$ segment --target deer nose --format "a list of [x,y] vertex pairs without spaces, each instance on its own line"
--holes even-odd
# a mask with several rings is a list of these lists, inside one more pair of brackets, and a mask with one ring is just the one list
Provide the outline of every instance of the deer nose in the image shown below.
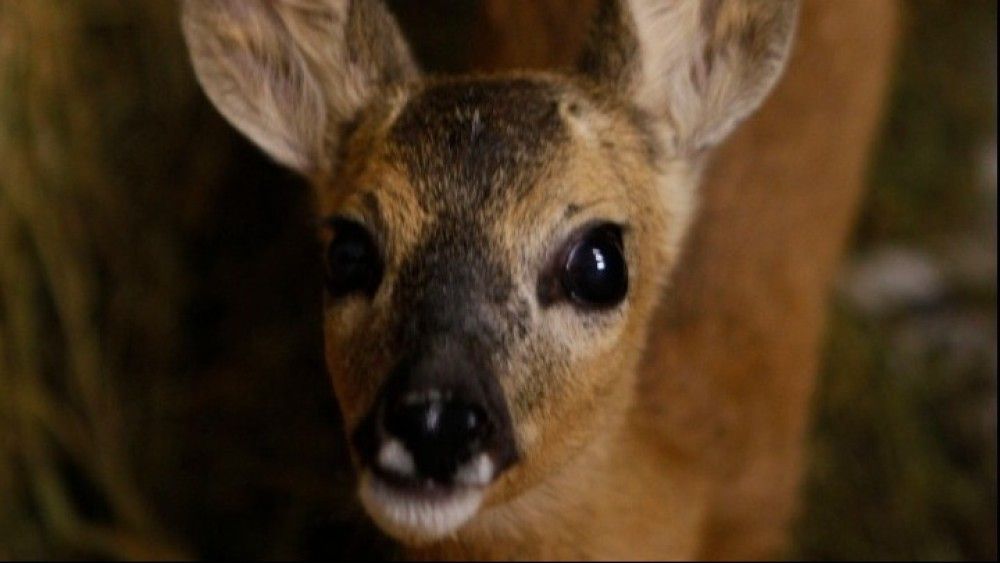
[[492,426],[483,406],[467,401],[451,398],[436,392],[405,396],[387,406],[384,416],[383,426],[387,434],[399,440],[412,457],[415,470],[420,477],[444,484],[452,482],[459,467],[468,462],[483,450],[492,432]]

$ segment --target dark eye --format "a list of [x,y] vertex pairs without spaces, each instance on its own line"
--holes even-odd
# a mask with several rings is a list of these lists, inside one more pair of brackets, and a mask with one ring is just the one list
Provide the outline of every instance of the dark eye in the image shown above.
[[608,308],[616,305],[624,299],[628,289],[628,275],[626,263],[623,255],[621,229],[617,225],[605,224],[590,229],[571,246],[566,256],[562,277],[562,283],[567,295],[578,304],[595,308]]
[[328,223],[335,235],[326,252],[326,285],[330,296],[335,298],[354,293],[363,293],[370,297],[374,296],[382,277],[383,269],[382,262],[372,236],[361,224],[346,219],[333,219]]

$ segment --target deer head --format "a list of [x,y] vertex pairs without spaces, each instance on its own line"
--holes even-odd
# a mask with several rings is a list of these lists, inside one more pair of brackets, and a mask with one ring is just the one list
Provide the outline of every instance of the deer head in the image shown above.
[[627,415],[647,326],[692,217],[698,172],[706,154],[760,104],[781,73],[793,33],[796,8],[794,0],[612,0],[603,3],[578,68],[570,73],[515,73],[492,76],[428,77],[421,74],[389,12],[376,0],[185,0],[183,25],[199,81],[222,115],[271,157],[307,177],[316,191],[327,276],[324,314],[326,358],[358,472],[361,503],[387,533],[407,543],[430,542],[454,533],[484,511],[509,503],[563,471],[588,462],[588,453],[615,439]]

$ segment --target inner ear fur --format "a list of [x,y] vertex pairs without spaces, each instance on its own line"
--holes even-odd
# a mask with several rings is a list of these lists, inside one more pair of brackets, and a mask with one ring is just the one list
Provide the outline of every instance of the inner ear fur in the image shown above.
[[218,110],[239,130],[277,161],[304,174],[313,174],[330,165],[328,158],[336,152],[337,136],[343,125],[376,97],[419,78],[419,71],[393,17],[378,0],[184,0],[182,10],[183,29],[199,82]]
[[600,84],[613,90],[662,123],[668,148],[679,154],[696,153],[719,142],[760,105],[780,76],[789,55],[797,19],[798,0],[603,0],[579,64],[579,70]]

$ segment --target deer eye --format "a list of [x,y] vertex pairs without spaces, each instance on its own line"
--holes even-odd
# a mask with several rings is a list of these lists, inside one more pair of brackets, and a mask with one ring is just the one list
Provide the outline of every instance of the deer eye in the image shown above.
[[562,273],[562,285],[567,295],[578,305],[593,308],[608,308],[616,305],[624,299],[628,289],[628,273],[623,251],[621,228],[611,224],[603,224],[590,229],[572,243],[566,255]]
[[328,222],[334,233],[333,239],[326,251],[325,261],[326,277],[326,287],[331,297],[336,298],[358,293],[373,297],[380,283],[383,272],[382,261],[372,236],[364,226],[352,220],[337,218]]

